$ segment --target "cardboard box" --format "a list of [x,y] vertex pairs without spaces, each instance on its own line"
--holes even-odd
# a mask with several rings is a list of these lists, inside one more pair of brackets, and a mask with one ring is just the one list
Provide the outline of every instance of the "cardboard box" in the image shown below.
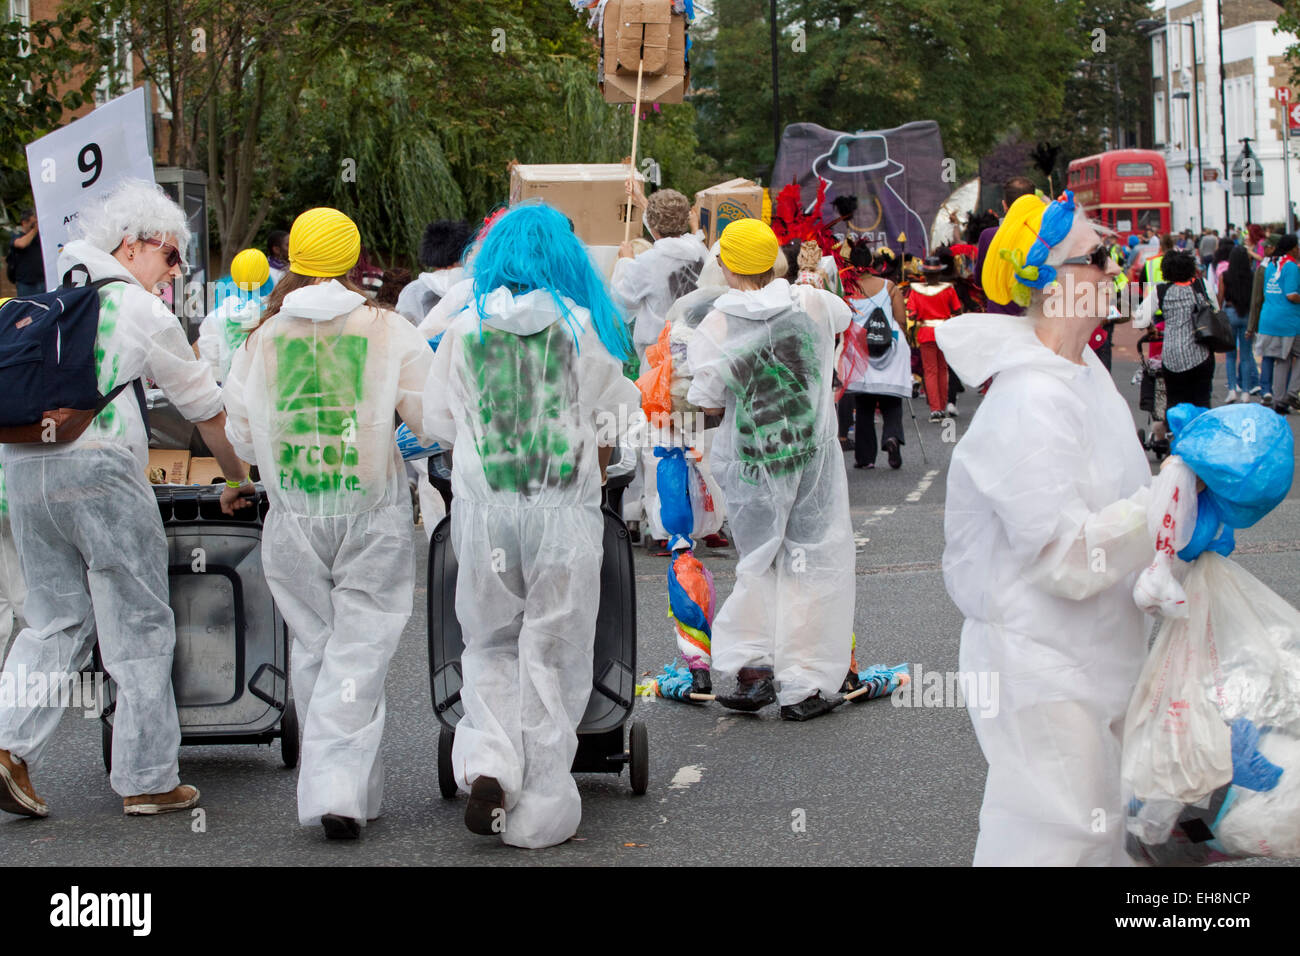
[[699,216],[700,227],[706,233],[706,244],[710,246],[717,240],[725,226],[736,219],[747,218],[761,219],[763,207],[763,188],[748,179],[737,178],[697,192],[695,198],[695,208]]
[[187,484],[191,454],[188,450],[149,449],[148,456],[147,479],[153,484]]
[[636,100],[638,64],[642,69],[641,102],[681,103],[689,86],[689,74],[686,59],[686,21],[684,16],[671,13],[671,0],[608,0],[603,13],[603,40],[600,83],[605,100],[611,103],[632,103]]
[[[515,165],[511,170],[510,201],[512,205],[528,199],[541,199],[568,216],[573,222],[576,235],[588,245],[618,245],[624,239],[627,198],[624,186],[629,170],[625,164],[552,164],[548,165]],[[640,212],[634,205],[632,209],[633,222],[631,237],[641,235]],[[637,179],[644,183],[644,176],[637,172]]]
[[190,460],[187,484],[208,485],[225,480],[224,471],[215,458],[195,457]]

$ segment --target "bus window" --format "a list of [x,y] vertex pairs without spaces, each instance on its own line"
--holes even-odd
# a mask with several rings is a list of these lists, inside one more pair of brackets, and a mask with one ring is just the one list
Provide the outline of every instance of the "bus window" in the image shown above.
[[[1134,231],[1132,228],[1132,224],[1130,218],[1119,218],[1116,222],[1115,229],[1119,232],[1126,233]],[[1129,214],[1125,213],[1126,217]]]
[[1133,162],[1127,163],[1120,163],[1116,165],[1116,176],[1120,178],[1149,178],[1155,175],[1154,167],[1151,163]]
[[1138,229],[1141,230],[1150,228],[1158,232],[1161,230],[1161,211],[1158,209],[1145,209],[1137,211]]

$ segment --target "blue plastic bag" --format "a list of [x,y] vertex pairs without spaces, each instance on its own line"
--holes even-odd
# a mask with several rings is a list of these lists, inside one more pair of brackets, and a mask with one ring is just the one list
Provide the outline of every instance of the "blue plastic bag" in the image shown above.
[[1167,419],[1174,436],[1171,452],[1180,456],[1206,485],[1205,494],[1213,504],[1214,512],[1206,520],[1216,519],[1231,528],[1248,528],[1283,501],[1291,486],[1294,468],[1294,441],[1285,417],[1257,404],[1232,404],[1207,411],[1185,402],[1168,410]]
[[683,542],[689,547],[694,524],[689,491],[689,464],[686,460],[684,449],[675,447],[655,447],[654,456],[658,459],[656,477],[661,524],[669,536],[669,549],[673,550],[676,543]]
[[405,423],[396,428],[395,439],[404,461],[413,461],[439,454],[444,451],[436,441],[428,446],[421,446],[417,438]]

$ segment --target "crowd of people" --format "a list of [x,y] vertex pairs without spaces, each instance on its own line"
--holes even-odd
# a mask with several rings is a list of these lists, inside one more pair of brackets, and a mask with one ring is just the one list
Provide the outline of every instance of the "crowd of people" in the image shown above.
[[[976,862],[1122,863],[1124,856],[1119,784],[1119,726],[1145,652],[1131,579],[1152,557],[1145,527],[1152,473],[1109,370],[1110,331],[1137,287],[1145,288],[1134,320],[1159,336],[1167,401],[1210,405],[1214,358],[1189,332],[1202,299],[1223,305],[1240,337],[1229,361],[1229,402],[1257,396],[1285,415],[1300,323],[1300,273],[1294,235],[1216,242],[1208,265],[1162,239],[1123,247],[1064,196],[1051,202],[1021,178],[1005,184],[1002,215],[972,215],[960,238],[917,260],[848,236],[782,242],[763,220],[737,219],[708,247],[681,192],[627,187],[652,240],[625,243],[607,280],[562,212],[525,202],[483,222],[434,221],[423,235],[419,275],[367,268],[358,227],[338,209],[313,208],[270,237],[269,252],[241,250],[193,347],[156,292],[180,273],[190,233],[183,211],[154,186],[128,182],[79,217],[80,236],[60,251],[59,274],[100,281],[96,371],[100,393],[115,397],[72,442],[0,445],[16,559],[29,588],[5,671],[78,672],[96,647],[118,688],[111,781],[129,815],[193,808],[200,793],[179,779],[180,728],[171,683],[174,631],[163,528],[144,474],[149,439],[132,380],[151,380],[197,428],[224,471],[221,507],[228,514],[253,505],[256,473],[270,503],[261,537],[264,576],[292,635],[291,676],[302,732],[298,819],[334,838],[355,838],[383,809],[384,676],[412,610],[414,571],[408,465],[394,439],[394,422],[450,454],[464,709],[451,758],[470,830],[528,848],[555,845],[576,834],[582,807],[570,771],[590,687],[602,539],[601,488],[614,447],[634,449],[637,476],[624,499],[628,526],[663,535],[653,449],[690,446],[711,510],[694,532],[737,549],[736,582],[712,621],[712,655],[690,662],[696,690],[711,690],[709,670],[736,679],[720,705],[749,713],[776,703],[785,720],[828,715],[854,685],[855,564],[845,451],[856,468],[902,467],[903,405],[923,395],[935,423],[955,417],[965,387],[987,392],[952,457],[945,520],[944,580],[963,617],[961,669],[1000,672],[1004,697],[995,716],[970,711],[989,769]],[[33,817],[49,814],[28,772],[43,757],[62,712],[39,701],[0,705],[0,809]],[[704,435],[681,435],[641,414],[647,370],[662,343],[674,357],[671,407],[704,415]],[[443,507],[416,465],[426,533]],[[1093,298],[1070,295],[1071,281],[1101,290]],[[1109,555],[1101,574],[1091,558],[1097,546]],[[12,603],[22,592],[0,579]]]

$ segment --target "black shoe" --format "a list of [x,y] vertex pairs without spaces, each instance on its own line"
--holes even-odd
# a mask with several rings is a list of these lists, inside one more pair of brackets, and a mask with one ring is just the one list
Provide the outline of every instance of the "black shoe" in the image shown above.
[[641,533],[638,521],[627,522],[627,529],[631,543],[638,544],[641,542]]
[[1275,399],[1272,406],[1274,411],[1278,414],[1284,416],[1290,414],[1291,408],[1290,404],[1287,399],[1283,398],[1284,399]]
[[780,707],[780,716],[782,720],[801,721],[810,720],[828,713],[844,702],[841,697],[833,700],[821,697],[819,692],[793,705],[788,705]]
[[701,669],[692,669],[690,672],[692,680],[692,685],[691,692],[699,694],[712,694],[711,671],[706,668]]
[[900,468],[902,463],[901,453],[897,439],[891,438],[884,441],[883,446],[884,450],[888,453],[888,460],[891,468],[896,470]]
[[771,668],[742,668],[738,676],[735,689],[731,695],[718,695],[717,701],[725,707],[742,712],[754,712],[777,701]]
[[875,467],[874,463],[855,463],[853,467],[856,469],[874,469]]
[[846,438],[840,438],[839,441],[842,450],[849,451],[856,449],[854,440]]
[[487,776],[479,776],[472,785],[470,797],[465,812],[465,824],[470,831],[482,835],[498,835],[503,831],[505,802],[504,792],[497,778]]
[[323,828],[328,839],[341,840],[341,839],[354,840],[358,839],[360,835],[360,824],[356,819],[333,814],[322,815],[321,821]]

